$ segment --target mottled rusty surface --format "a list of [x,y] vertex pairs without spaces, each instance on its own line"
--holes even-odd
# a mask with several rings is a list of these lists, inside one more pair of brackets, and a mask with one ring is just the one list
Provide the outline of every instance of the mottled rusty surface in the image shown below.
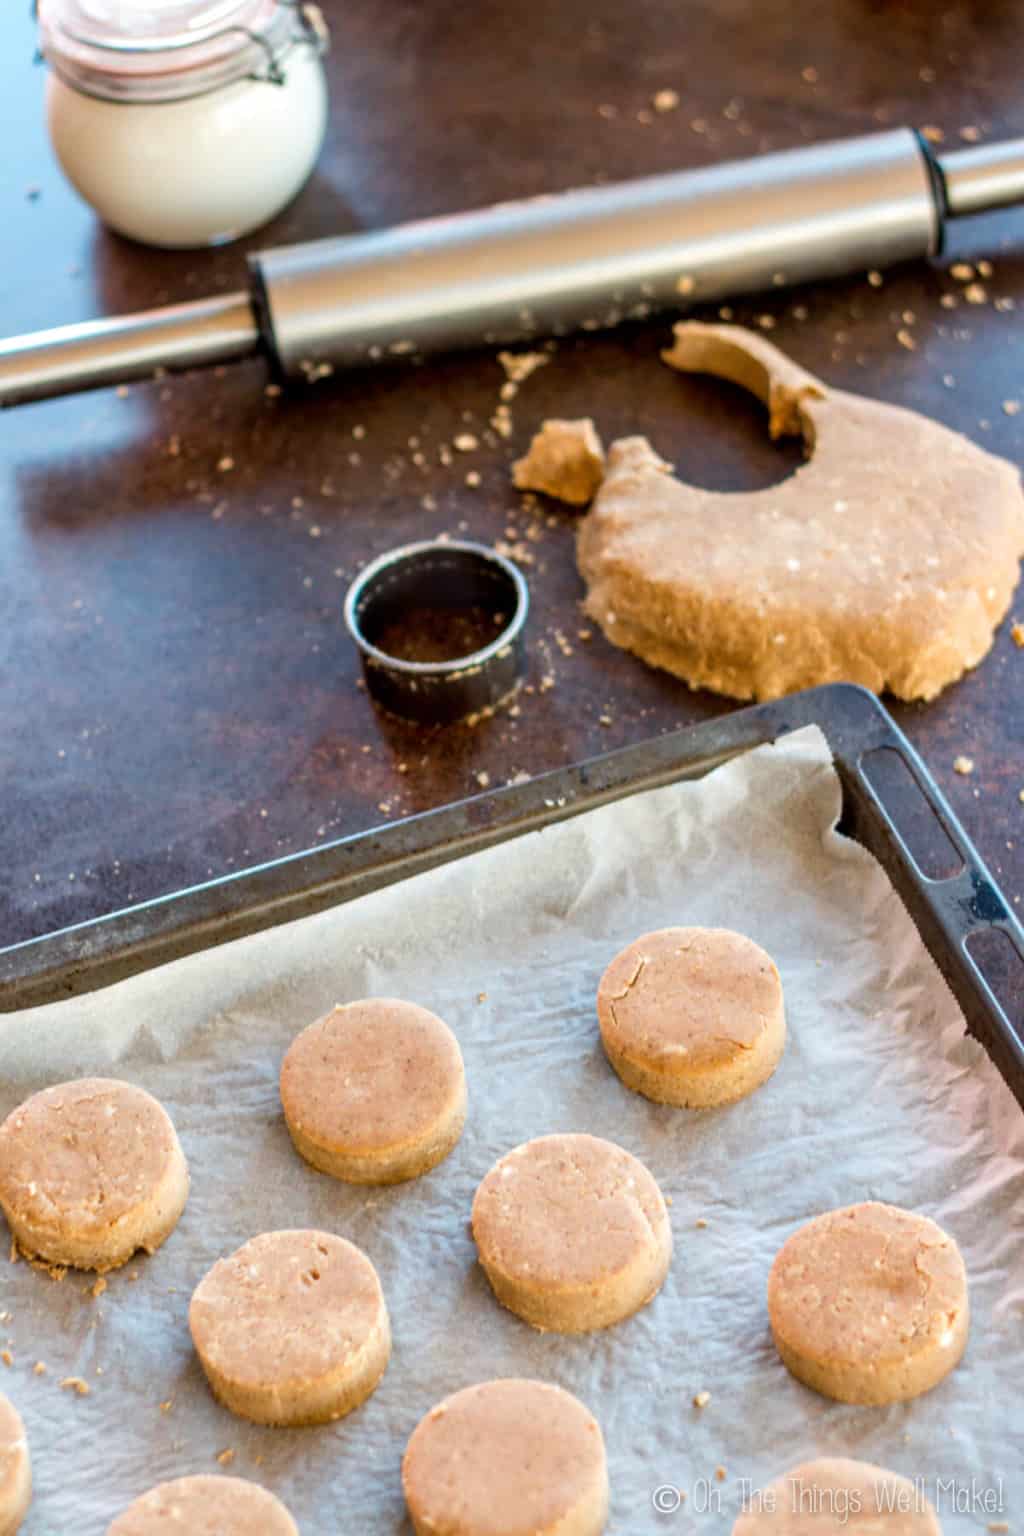
[[[267,398],[259,364],[24,408],[0,418],[0,942],[9,942],[627,742],[732,707],[654,672],[581,630],[571,512],[524,513],[507,468],[544,414],[593,414],[605,436],[643,430],[686,477],[723,488],[766,484],[795,468],[797,449],[770,447],[759,407],[724,385],[684,378],[658,364],[667,326],[657,323],[563,343],[512,402],[512,436],[487,436],[503,373],[490,353],[321,383],[307,398]],[[277,243],[907,122],[944,129],[947,144],[1021,131],[1018,4],[854,3],[798,8],[781,0],[659,0],[453,4],[448,0],[335,0],[330,139],[314,181],[259,243]],[[890,273],[878,289],[863,278],[735,306],[740,321],[772,315],[774,339],[832,382],[921,409],[1019,461],[1024,420],[1002,406],[1024,395],[1024,212],[960,226],[943,261]],[[428,734],[377,716],[357,685],[357,660],[338,623],[339,598],[359,563],[396,543],[445,530],[523,548],[533,595],[530,685],[515,714]],[[108,236],[63,183],[47,151],[30,27],[20,4],[0,24],[0,208],[0,332],[9,333],[238,286],[243,253],[158,254]],[[1023,887],[1024,659],[1005,627],[983,667],[932,705],[894,710],[1013,899]],[[965,303],[951,261],[990,260],[982,304]],[[438,448],[464,431],[481,437],[481,448],[440,464]],[[670,86],[681,98],[676,111],[652,111],[654,93]],[[953,772],[958,755],[974,759],[971,776]]]

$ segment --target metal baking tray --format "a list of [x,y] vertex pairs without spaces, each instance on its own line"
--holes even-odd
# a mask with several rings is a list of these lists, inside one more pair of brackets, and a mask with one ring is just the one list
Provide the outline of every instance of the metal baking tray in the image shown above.
[[1024,1108],[1024,931],[920,758],[875,697],[859,687],[836,683],[733,713],[509,786],[218,879],[0,950],[0,1013],[42,1004],[99,988],[156,965],[328,908],[438,865],[638,792],[702,775],[738,754],[812,723],[820,726],[830,746],[843,790],[842,830],[870,850],[881,863],[963,1011],[969,1032],[982,1044]]

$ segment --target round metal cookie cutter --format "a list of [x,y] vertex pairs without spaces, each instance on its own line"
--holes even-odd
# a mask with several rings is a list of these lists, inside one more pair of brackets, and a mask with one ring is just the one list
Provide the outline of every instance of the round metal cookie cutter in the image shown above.
[[[361,653],[367,690],[378,703],[395,714],[423,723],[447,723],[493,708],[516,690],[525,669],[524,627],[529,607],[529,592],[522,574],[512,562],[483,545],[467,541],[435,541],[416,542],[388,552],[371,562],[350,585],[344,601],[344,622]],[[414,661],[393,656],[374,642],[385,628],[415,608],[461,611],[480,609],[509,616],[498,635],[474,652],[441,660]]]

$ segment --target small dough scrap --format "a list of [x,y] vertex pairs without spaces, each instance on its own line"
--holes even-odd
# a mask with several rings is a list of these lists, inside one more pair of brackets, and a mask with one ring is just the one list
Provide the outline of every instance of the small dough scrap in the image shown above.
[[528,454],[513,465],[514,484],[518,489],[541,492],[574,505],[583,506],[591,501],[601,484],[605,467],[605,456],[602,443],[590,417],[577,420],[549,419],[544,421],[539,432],[533,437]]
[[377,1387],[389,1360],[391,1344],[389,1318],[376,1270],[362,1250],[339,1236],[315,1230],[285,1230],[259,1235],[213,1266],[195,1289],[188,1313],[194,1345],[215,1396],[231,1411],[254,1422],[271,1425],[314,1425],[339,1419],[360,1405]]
[[0,1536],[15,1536],[25,1517],[32,1497],[32,1481],[29,1449],[24,1425],[17,1410],[7,1397],[0,1393]]
[[112,1522],[106,1536],[298,1536],[298,1528],[285,1506],[271,1493],[254,1483],[235,1477],[196,1474],[157,1485],[138,1498]]
[[153,1253],[173,1231],[186,1204],[189,1188],[188,1168],[175,1130],[163,1107],[143,1089],[118,1079],[86,1078],[40,1090],[11,1112],[0,1128],[0,1203],[19,1248],[30,1258],[102,1273],[123,1265],[140,1249]]
[[594,1536],[600,1536],[607,1523],[609,1494],[605,1447],[599,1424],[579,1400],[558,1386],[529,1379],[498,1379],[469,1387],[441,1401],[424,1416],[410,1438],[402,1464],[403,1489],[416,1536]]
[[578,532],[577,559],[588,588],[585,609],[612,642],[698,686],[741,699],[769,699],[817,684],[844,680],[909,700],[932,698],[988,654],[994,630],[1009,608],[1024,550],[1024,502],[1017,468],[920,413],[828,387],[760,336],[738,327],[682,322],[664,361],[681,371],[719,375],[751,391],[768,406],[770,435],[803,435],[809,459],[788,481],[761,491],[724,494],[686,484],[665,471],[646,438],[630,437],[612,444],[604,482]]
[[731,1536],[942,1536],[941,1527],[934,1507],[911,1479],[871,1464],[847,1458],[822,1458],[799,1465],[750,1498],[748,1507],[737,1519]]
[[783,1361],[794,1376],[823,1395],[848,1403],[879,1405],[911,1399],[935,1387],[958,1364],[968,1340],[969,1310],[966,1271],[957,1244],[931,1219],[879,1202],[867,1202],[826,1213],[809,1222],[786,1241],[773,1263],[768,1284],[768,1313],[774,1340]]
[[541,1137],[515,1148],[496,1164],[479,1185],[472,1208],[472,1228],[479,1258],[499,1302],[539,1330],[576,1333],[605,1328],[635,1313],[655,1296],[666,1277],[672,1250],[671,1228],[664,1200],[652,1175],[638,1159],[613,1143],[585,1134],[557,1134]]
[[786,1031],[782,986],[777,969],[765,951],[745,936],[725,929],[675,927],[644,935],[614,957],[598,985],[597,1008],[602,1041],[609,1061],[626,1086],[656,1102],[695,1108],[730,1104],[754,1091],[774,1073],[783,1053]]
[[455,1035],[441,1019],[422,1007],[395,999],[375,998],[340,1006],[302,1032],[287,1050],[281,1070],[280,1091],[287,1125],[296,1149],[313,1167],[334,1177],[358,1184],[390,1184],[414,1178],[441,1163],[459,1140],[466,1118],[466,1088],[463,1061]]

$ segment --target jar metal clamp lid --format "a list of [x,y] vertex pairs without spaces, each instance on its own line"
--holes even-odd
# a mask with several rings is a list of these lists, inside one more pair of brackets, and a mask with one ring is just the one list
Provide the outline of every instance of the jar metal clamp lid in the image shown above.
[[280,85],[285,82],[287,58],[296,47],[308,47],[321,56],[329,48],[330,34],[320,8],[308,0],[151,0],[146,6],[127,7],[115,0],[33,0],[39,27],[39,54],[67,84],[84,93],[117,102],[167,102],[195,97],[244,79]]
[[[370,563],[352,583],[344,600],[344,621],[361,654],[367,690],[378,703],[395,714],[424,723],[442,724],[492,709],[516,690],[525,669],[524,627],[529,607],[528,587],[516,565],[493,550],[473,542],[437,540],[416,543],[392,550]],[[475,609],[501,615],[500,629],[472,651],[438,660],[415,660],[393,655],[379,644],[390,626],[419,608],[439,608],[454,614]]]

